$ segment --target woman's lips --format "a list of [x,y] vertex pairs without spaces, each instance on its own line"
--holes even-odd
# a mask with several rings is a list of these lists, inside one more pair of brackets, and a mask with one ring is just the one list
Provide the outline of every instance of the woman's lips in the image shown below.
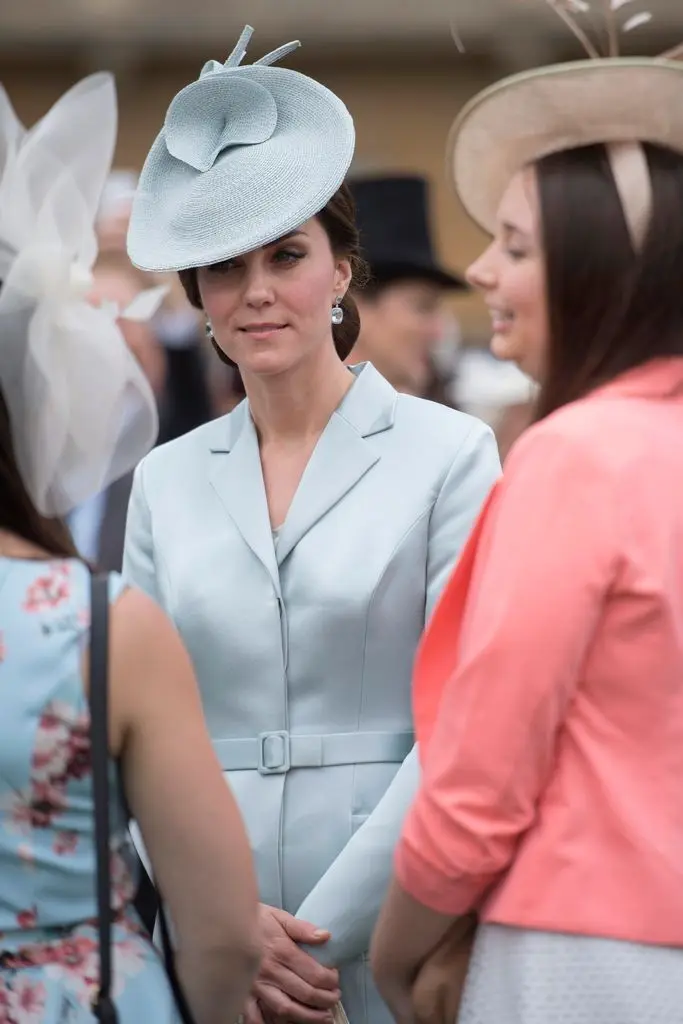
[[250,324],[240,329],[244,332],[248,334],[252,337],[260,340],[268,337],[284,329],[286,325],[282,324],[267,323],[261,324]]

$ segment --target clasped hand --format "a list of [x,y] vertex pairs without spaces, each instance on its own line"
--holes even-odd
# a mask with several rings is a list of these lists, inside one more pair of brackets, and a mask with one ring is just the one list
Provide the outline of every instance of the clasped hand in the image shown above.
[[261,904],[260,915],[262,950],[261,966],[244,1014],[244,1024],[330,1024],[332,1009],[341,997],[338,971],[319,964],[311,955],[300,948],[300,944],[321,945],[329,940],[331,934],[278,909]]

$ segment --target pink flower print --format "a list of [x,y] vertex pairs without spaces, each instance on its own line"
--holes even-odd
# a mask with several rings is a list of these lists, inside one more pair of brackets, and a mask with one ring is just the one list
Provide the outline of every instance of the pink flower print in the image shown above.
[[84,1006],[89,1006],[99,987],[99,957],[97,941],[81,935],[66,939],[53,948],[52,962],[45,967],[47,977],[58,978],[61,984],[66,983],[69,989]]
[[33,828],[46,828],[52,825],[54,817],[64,811],[66,806],[63,790],[48,782],[32,786],[30,793],[21,793],[15,794],[9,810],[11,822],[15,828],[24,832]]
[[30,796],[27,803],[25,796],[23,808],[20,803],[14,808],[13,819],[18,824],[24,823],[36,828],[47,828],[52,825],[56,816],[64,812],[67,805],[66,788],[70,780],[82,779],[90,772],[90,745],[87,715],[78,715],[75,709],[61,702],[52,702],[44,710],[37,730],[32,761],[31,786]]
[[96,977],[99,969],[98,945],[95,939],[82,935],[76,935],[59,943],[55,948],[56,956],[56,962],[69,969],[78,970],[79,973]]
[[125,939],[116,941],[114,947],[114,964],[115,968],[114,977],[113,995],[118,998],[122,993],[125,987],[127,979],[133,977],[145,967],[145,955],[147,948],[145,940],[139,939]]
[[19,974],[11,982],[9,988],[9,1003],[10,1017],[22,1024],[39,1024],[42,1019],[47,1000],[47,994],[45,986],[41,983]]
[[8,825],[12,825],[12,830],[24,833],[30,825],[30,818],[29,797],[27,793],[23,792],[15,792],[7,795],[5,800],[0,801],[0,809],[6,812],[8,820]]
[[91,772],[89,722],[86,718],[82,718],[73,725],[69,738],[67,749],[67,765],[66,774],[68,779],[82,779]]
[[16,916],[18,927],[23,930],[31,930],[35,928],[37,923],[37,907],[34,906],[29,909],[20,912]]
[[52,702],[45,708],[41,718],[35,743],[32,767],[32,779],[37,780],[58,780],[63,786],[70,779],[80,779],[87,775],[90,769],[90,753],[89,720],[87,715],[77,713],[74,708],[61,702]]
[[28,589],[23,608],[30,613],[54,609],[69,598],[71,589],[70,578],[70,568],[67,562],[59,562],[51,565],[47,572],[35,580]]
[[64,812],[66,808],[66,801],[64,791],[61,785],[48,782],[35,784],[32,787],[30,806],[30,825],[35,828],[47,828],[51,827],[56,816]]
[[10,1015],[10,993],[4,980],[0,976],[0,1021],[3,1024],[12,1024],[12,1018]]
[[32,770],[31,777],[33,785],[47,784],[53,779],[62,779],[66,777],[69,761],[69,743],[68,734],[65,729],[45,731],[41,722],[36,736],[32,762]]
[[56,833],[52,848],[54,853],[60,856],[71,854],[76,850],[78,843],[78,833],[71,831],[62,831]]
[[110,859],[111,881],[114,907],[119,908],[132,901],[135,895],[135,886],[132,875],[124,858],[120,852],[113,852]]
[[17,853],[22,863],[28,867],[35,865],[35,852],[29,843],[21,843],[17,849]]
[[72,704],[62,701],[55,700],[48,703],[44,709],[41,719],[41,729],[48,732],[52,730],[60,730],[62,734],[67,733],[75,726],[79,725],[85,719]]

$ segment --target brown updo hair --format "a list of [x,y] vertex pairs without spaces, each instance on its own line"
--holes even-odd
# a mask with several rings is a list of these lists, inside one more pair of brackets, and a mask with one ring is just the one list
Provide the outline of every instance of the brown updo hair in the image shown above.
[[[355,204],[350,188],[345,181],[316,217],[327,234],[334,257],[350,260],[352,274],[352,287],[358,289],[365,285],[369,276],[367,265],[361,256]],[[345,361],[353,349],[360,332],[360,314],[349,288],[340,305],[345,315],[341,324],[332,326],[334,345],[340,360]],[[188,299],[194,307],[201,310],[202,306],[195,267],[179,271],[179,277]],[[212,344],[221,361],[232,367],[236,366],[212,337]]]

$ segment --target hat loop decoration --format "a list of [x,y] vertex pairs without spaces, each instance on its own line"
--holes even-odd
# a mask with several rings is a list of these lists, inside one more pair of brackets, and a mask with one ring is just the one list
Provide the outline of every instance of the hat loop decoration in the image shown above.
[[[652,184],[643,142],[667,147],[683,155],[683,115],[681,107],[683,68],[676,58],[683,57],[683,44],[655,58],[619,56],[620,35],[632,32],[652,19],[649,10],[631,13],[633,0],[544,0],[580,43],[589,59],[550,66],[511,76],[485,90],[469,102],[453,126],[449,146],[453,175],[461,201],[476,222],[493,234],[497,207],[511,178],[525,167],[553,153],[599,143],[604,144],[634,251],[640,251],[651,219]],[[583,16],[602,12],[607,46],[604,56],[583,22]]]
[[284,44],[250,65],[242,65],[254,28],[246,25],[225,64],[211,59],[205,64],[198,79],[181,90],[169,106],[164,123],[143,167],[133,205],[128,236],[128,254],[136,267],[159,272],[204,266],[230,259],[277,240],[320,212],[342,184],[354,154],[355,136],[352,118],[341,100],[325,86],[296,71],[272,66],[299,47],[299,40]]
[[271,137],[277,123],[277,108],[275,100],[265,87],[255,82],[210,71],[181,91],[173,100],[168,110],[164,125],[167,150],[172,156],[200,172],[208,171],[221,153],[232,146],[261,144]]
[[[277,107],[275,99],[264,85],[228,73],[238,70],[254,29],[250,26],[246,26],[232,52],[224,64],[211,60],[204,65],[198,80],[185,87],[173,100],[167,112],[164,125],[167,150],[172,156],[202,173],[211,168],[219,154],[231,146],[254,145],[265,142],[273,135],[277,122]],[[255,65],[270,66],[300,46],[300,41],[292,41],[262,58]]]

